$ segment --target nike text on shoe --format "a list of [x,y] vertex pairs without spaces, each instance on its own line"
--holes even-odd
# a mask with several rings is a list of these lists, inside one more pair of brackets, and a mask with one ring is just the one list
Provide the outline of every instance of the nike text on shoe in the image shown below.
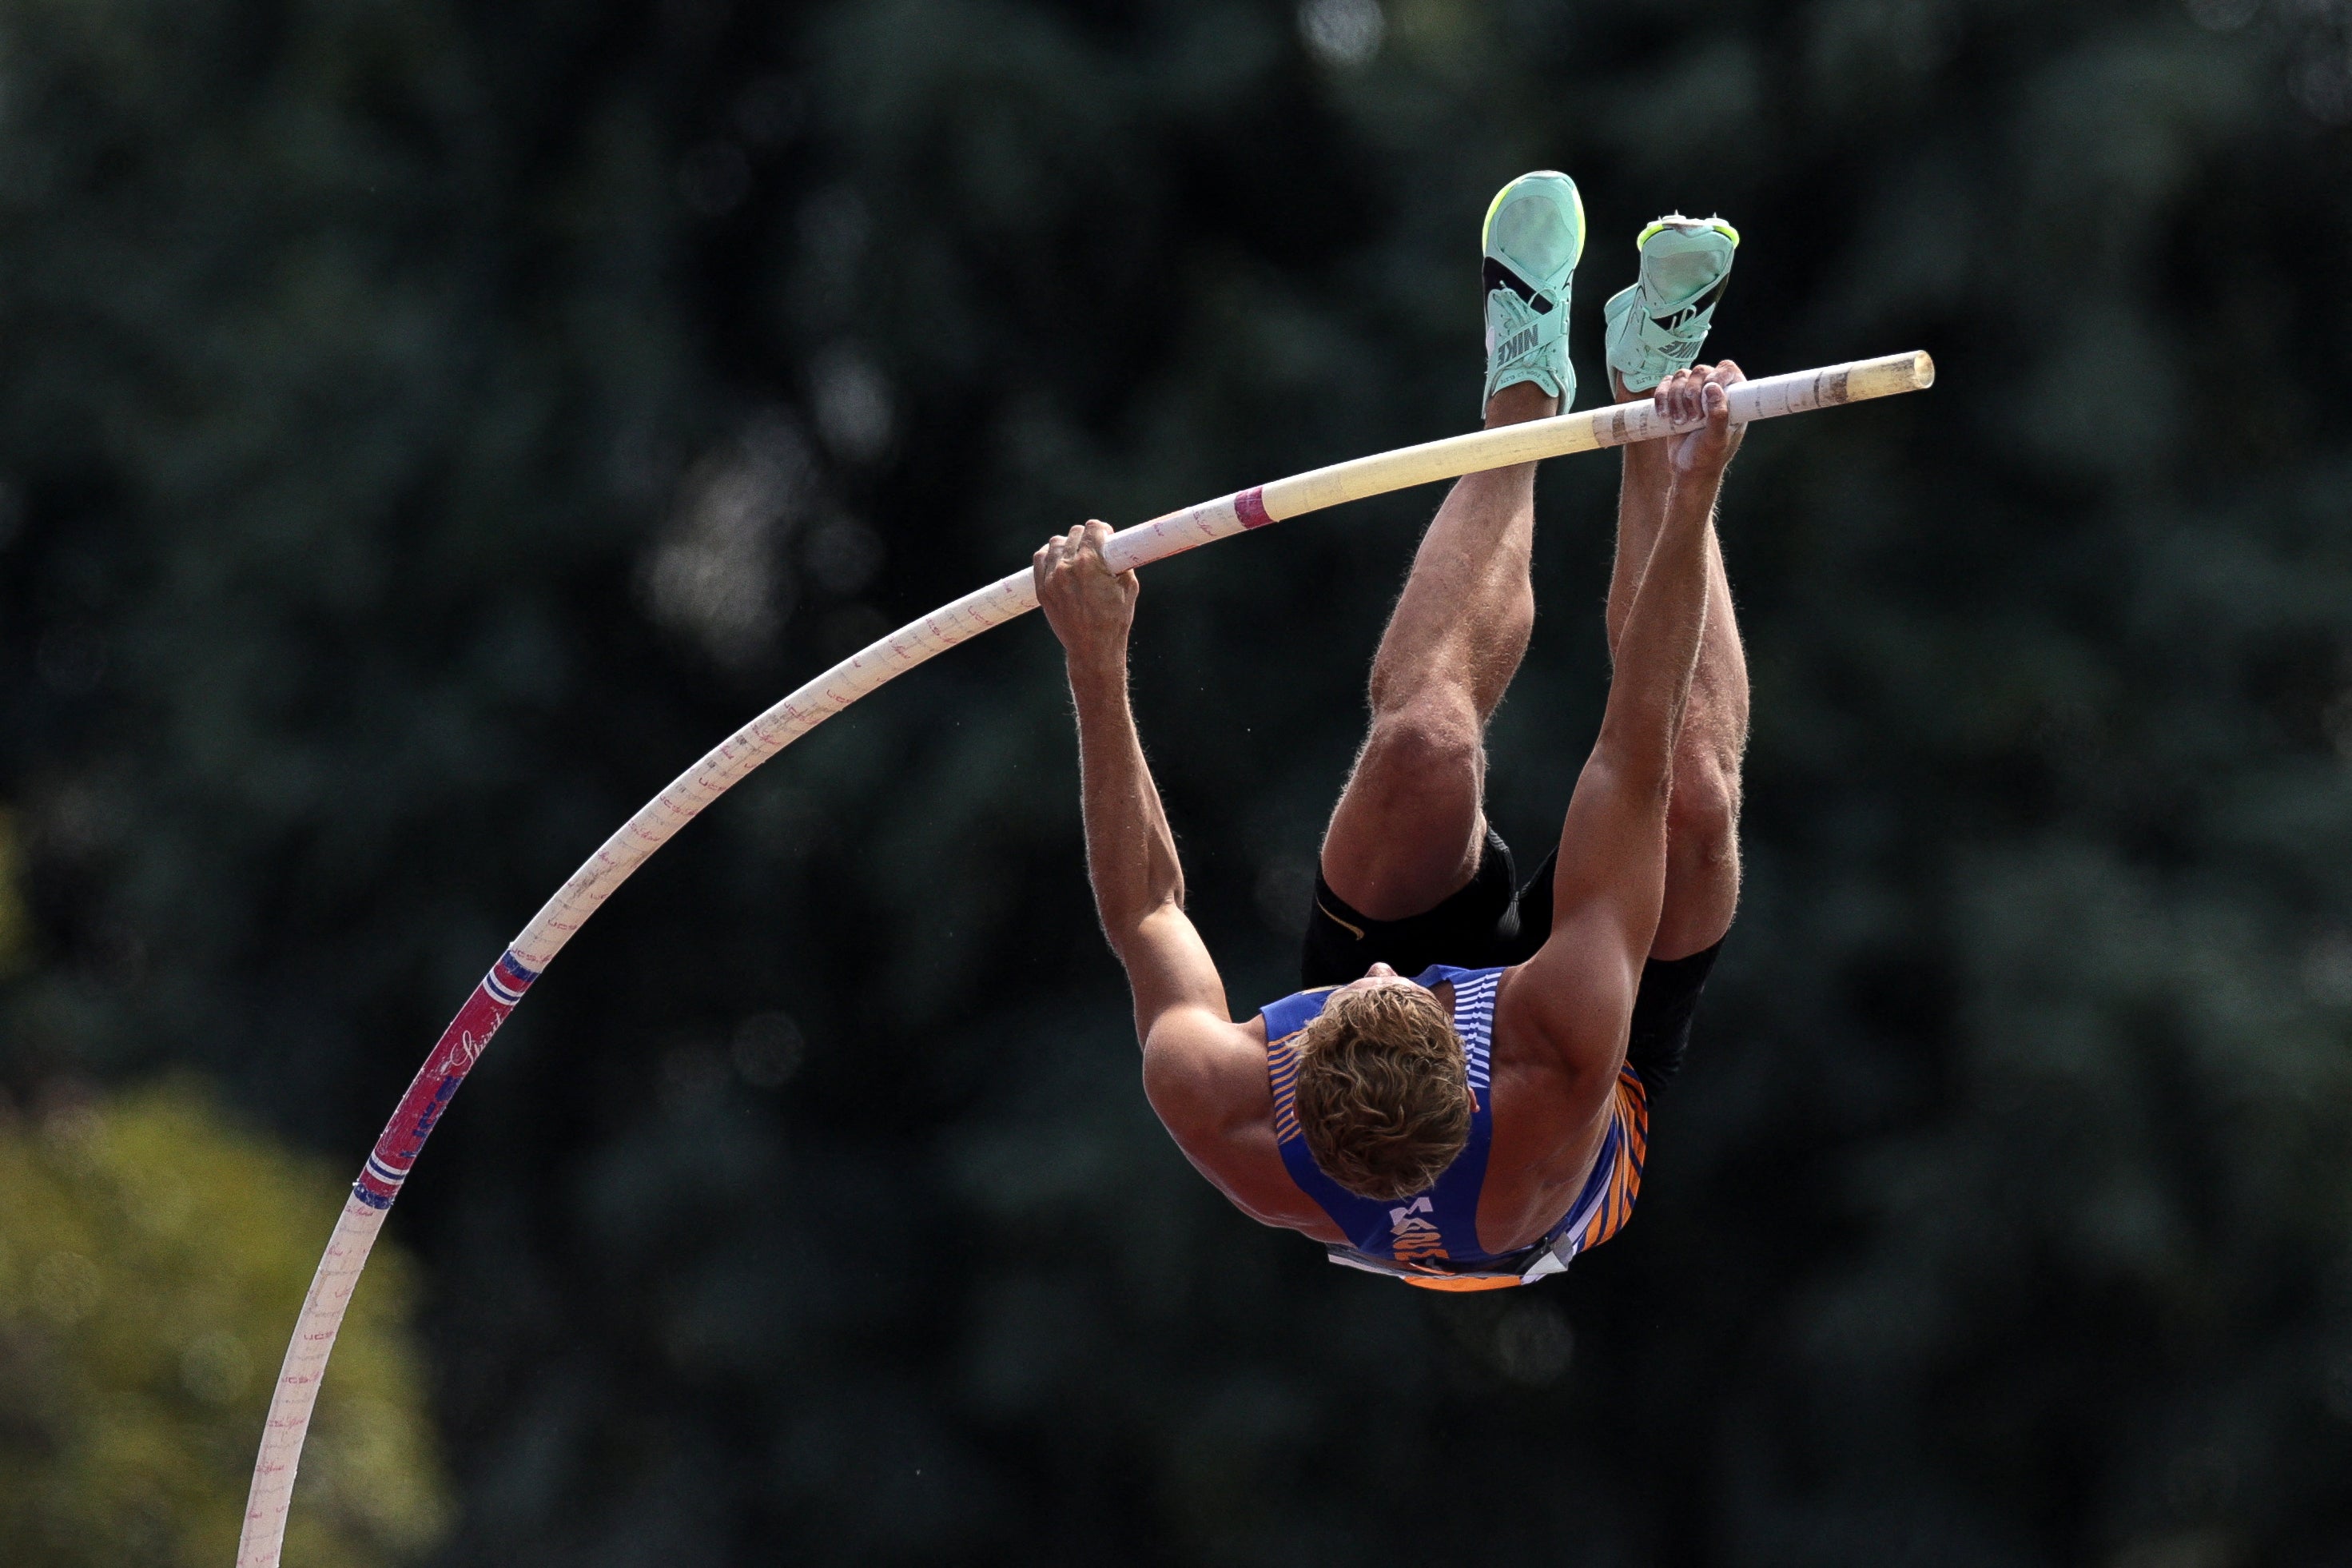
[[1584,245],[1586,221],[1574,181],[1553,170],[1523,174],[1504,186],[1490,204],[1482,230],[1486,363],[1482,405],[1505,386],[1530,381],[1559,399],[1564,411],[1573,399],[1575,378],[1567,351],[1571,279]]
[[1675,213],[1647,225],[1636,240],[1641,267],[1637,282],[1616,294],[1604,304],[1604,340],[1607,362],[1630,394],[1652,390],[1668,375],[1695,363],[1726,286],[1739,237],[1736,229],[1717,216],[1698,221]]

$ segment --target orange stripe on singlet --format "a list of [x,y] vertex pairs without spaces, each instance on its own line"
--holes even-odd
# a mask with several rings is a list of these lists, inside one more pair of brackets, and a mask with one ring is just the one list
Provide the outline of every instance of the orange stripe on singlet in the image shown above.
[[1294,1088],[1299,1063],[1294,1042],[1297,1036],[1294,1033],[1268,1044],[1269,1075],[1274,1101],[1274,1130],[1278,1142],[1286,1142],[1303,1135],[1296,1115]]
[[1603,1197],[1579,1246],[1581,1252],[1612,1238],[1630,1219],[1639,1194],[1647,1149],[1647,1100],[1645,1086],[1630,1067],[1622,1068],[1613,1093],[1612,1113],[1620,1131]]

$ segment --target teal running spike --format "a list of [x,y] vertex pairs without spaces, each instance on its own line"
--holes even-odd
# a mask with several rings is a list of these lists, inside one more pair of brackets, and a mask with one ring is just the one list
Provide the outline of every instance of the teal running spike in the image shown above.
[[1490,205],[1482,229],[1486,363],[1482,405],[1505,386],[1530,381],[1559,399],[1562,412],[1572,403],[1576,382],[1568,350],[1568,322],[1572,275],[1585,245],[1585,216],[1574,181],[1555,171],[1538,171],[1520,176],[1501,188]]
[[1697,221],[1675,213],[1648,225],[1636,239],[1641,259],[1639,279],[1604,304],[1604,339],[1607,362],[1631,394],[1653,390],[1665,377],[1696,363],[1727,280],[1739,238],[1737,229],[1717,216]]

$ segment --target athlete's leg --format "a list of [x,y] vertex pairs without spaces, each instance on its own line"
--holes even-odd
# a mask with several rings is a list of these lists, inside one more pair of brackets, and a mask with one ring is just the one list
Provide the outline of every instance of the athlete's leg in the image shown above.
[[[1374,660],[1370,682],[1370,728],[1324,837],[1320,869],[1329,891],[1360,915],[1377,921],[1402,920],[1432,910],[1473,881],[1486,838],[1482,805],[1485,728],[1524,656],[1535,613],[1530,569],[1535,464],[1466,475],[1456,482],[1424,535]],[[1575,377],[1567,347],[1573,272],[1584,247],[1584,214],[1574,183],[1558,171],[1535,171],[1507,183],[1489,205],[1480,229],[1486,356],[1485,417],[1488,427],[1551,415],[1574,396]]]
[[[1375,920],[1399,920],[1429,910],[1471,881],[1486,839],[1482,801],[1485,729],[1526,652],[1535,614],[1530,566],[1535,464],[1470,474],[1456,481],[1426,532],[1372,663],[1370,731],[1325,836],[1320,864],[1326,883],[1347,905]],[[1488,427],[1554,414],[1559,400],[1523,381],[1496,392],[1486,408]]]
[[[1738,831],[1741,797],[1741,765],[1748,729],[1749,694],[1747,669],[1719,543],[1710,536],[1710,589],[1704,637],[1677,748],[1668,822],[1668,866],[1664,901],[1652,958],[1681,958],[1714,945],[1727,931],[1736,909],[1740,876]],[[1628,446],[1623,451],[1616,557],[1606,609],[1607,637],[1612,654],[1663,520],[1671,475],[1664,441]],[[1624,401],[1622,384],[1612,374],[1612,390]]]
[[[1667,881],[1662,918],[1650,956],[1662,961],[1684,957],[1713,946],[1728,928],[1736,905],[1739,875],[1738,839],[1741,762],[1748,729],[1748,692],[1745,665],[1719,546],[1710,531],[1708,619],[1676,752],[1669,824]],[[1604,304],[1605,351],[1613,395],[1624,401],[1629,383],[1645,395],[1665,376],[1696,362],[1728,280],[1739,236],[1722,218],[1693,219],[1674,213],[1644,227],[1636,241],[1642,262],[1637,280]],[[1628,447],[1623,460],[1617,559],[1606,613],[1612,654],[1662,521],[1670,478],[1664,442]]]

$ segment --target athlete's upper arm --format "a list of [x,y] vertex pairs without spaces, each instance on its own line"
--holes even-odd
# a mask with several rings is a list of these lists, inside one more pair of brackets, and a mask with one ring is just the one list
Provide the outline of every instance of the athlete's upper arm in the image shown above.
[[1174,1000],[1152,1016],[1143,1032],[1142,1079],[1148,1100],[1168,1132],[1194,1167],[1243,1211],[1265,1224],[1307,1229],[1319,1236],[1328,1218],[1282,1173],[1272,1131],[1273,1103],[1265,1036],[1258,1023],[1236,1024],[1229,1019],[1220,984],[1213,1003],[1199,999]]
[[1211,1013],[1218,1023],[1231,1025],[1223,982],[1200,935],[1181,907],[1171,902],[1151,910],[1116,943],[1118,955],[1127,971],[1133,998],[1138,1039],[1148,1047],[1158,1021],[1173,1009],[1192,1008]]
[[1556,865],[1552,925],[1545,945],[1528,961],[1518,986],[1569,1038],[1591,1038],[1595,1029],[1610,1035],[1623,1026],[1659,921],[1664,890],[1667,795],[1644,773],[1629,779],[1597,748],[1579,779],[1565,821]]

